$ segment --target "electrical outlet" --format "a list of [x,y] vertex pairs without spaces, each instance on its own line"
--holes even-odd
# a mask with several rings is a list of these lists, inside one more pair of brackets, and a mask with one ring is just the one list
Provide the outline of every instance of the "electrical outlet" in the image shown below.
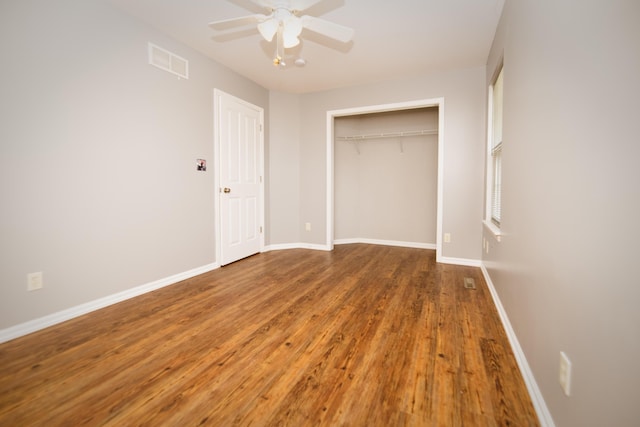
[[306,232],[311,231],[311,223],[307,222],[306,224],[305,222],[305,230],[308,231]]
[[450,243],[451,241],[451,237],[450,233],[445,233],[444,236],[444,242],[446,243]]
[[571,376],[571,371],[572,365],[568,357],[564,352],[560,352],[559,382],[566,396],[570,396]]
[[37,272],[33,273],[29,273],[27,276],[27,289],[28,291],[32,291],[40,289],[43,287],[43,276],[42,272]]

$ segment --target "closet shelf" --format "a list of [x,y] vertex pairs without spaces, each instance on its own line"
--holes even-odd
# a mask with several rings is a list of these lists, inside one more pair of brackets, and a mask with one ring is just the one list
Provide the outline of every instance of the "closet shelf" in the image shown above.
[[372,139],[389,138],[404,137],[426,135],[435,135],[439,132],[436,130],[417,130],[415,131],[407,131],[387,133],[373,134],[354,135],[346,136],[336,136],[336,140],[349,141],[358,141]]
[[407,131],[387,133],[341,136],[336,136],[337,140],[345,141],[354,143],[358,154],[360,154],[360,148],[359,146],[360,142],[371,139],[393,138],[397,138],[400,145],[400,150],[402,154],[404,151],[404,147],[402,142],[402,138],[405,137],[427,135],[438,135],[438,130],[416,130],[414,131]]

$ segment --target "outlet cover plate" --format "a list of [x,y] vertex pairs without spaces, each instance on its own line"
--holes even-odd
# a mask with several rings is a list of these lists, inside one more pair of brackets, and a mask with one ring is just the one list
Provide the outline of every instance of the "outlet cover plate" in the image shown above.
[[571,382],[571,371],[572,365],[568,357],[565,353],[561,351],[560,354],[559,380],[561,386],[566,396],[570,396]]
[[27,274],[27,289],[28,291],[32,291],[40,289],[43,287],[43,276],[42,272],[36,272],[32,273]]

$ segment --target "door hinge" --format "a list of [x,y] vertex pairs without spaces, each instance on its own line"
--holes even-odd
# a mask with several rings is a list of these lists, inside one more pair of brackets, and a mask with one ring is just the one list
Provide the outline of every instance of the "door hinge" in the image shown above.
[[263,232],[263,228],[264,227],[260,226],[259,229],[260,234],[264,233]]

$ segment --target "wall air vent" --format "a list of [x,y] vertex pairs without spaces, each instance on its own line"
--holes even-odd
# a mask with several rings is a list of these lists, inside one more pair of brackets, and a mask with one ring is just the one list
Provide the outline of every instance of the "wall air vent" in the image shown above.
[[149,64],[153,65],[168,72],[176,75],[182,78],[188,79],[188,61],[185,59],[149,42],[148,46]]

